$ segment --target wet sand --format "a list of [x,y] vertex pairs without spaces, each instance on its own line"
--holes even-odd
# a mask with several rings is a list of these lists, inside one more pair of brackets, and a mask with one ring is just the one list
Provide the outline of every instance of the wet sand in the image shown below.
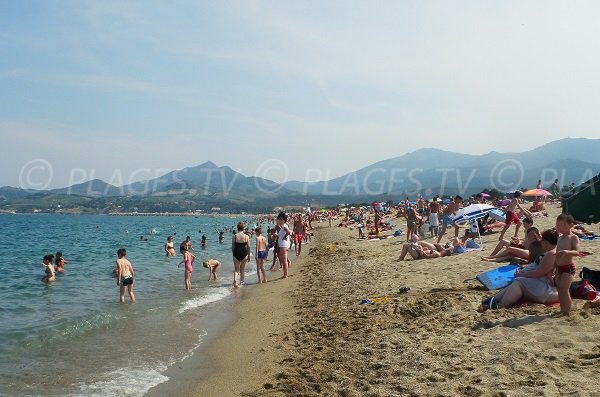
[[[354,396],[551,396],[559,395],[600,396],[600,379],[597,375],[600,362],[600,309],[583,309],[584,301],[575,299],[573,312],[568,316],[559,315],[559,307],[533,304],[518,308],[478,312],[481,300],[491,293],[474,279],[474,275],[499,265],[480,261],[480,255],[491,252],[499,235],[495,233],[482,237],[487,249],[439,259],[396,262],[404,237],[375,241],[357,241],[356,230],[323,226],[314,230],[316,241],[293,267],[293,278],[249,289],[237,308],[239,319],[208,350],[216,371],[211,377],[198,383],[188,396],[305,396],[309,395]],[[577,269],[586,266],[600,270],[600,241],[581,241],[581,249],[593,254],[576,260]],[[535,218],[535,225],[541,230],[553,226],[558,209],[552,208],[548,218]],[[389,296],[388,302],[360,306],[361,298]],[[402,286],[411,287],[410,292],[401,295],[398,291]],[[396,228],[404,228],[404,222],[394,219]]]

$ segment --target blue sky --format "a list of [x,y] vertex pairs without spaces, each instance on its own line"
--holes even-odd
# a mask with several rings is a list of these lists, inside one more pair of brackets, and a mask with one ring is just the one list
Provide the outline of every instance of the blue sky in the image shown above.
[[[59,187],[97,177],[118,185],[211,160],[220,165],[227,165],[247,175],[257,175],[280,181],[286,179],[329,179],[380,160],[428,146],[478,155],[491,151],[523,151],[566,136],[599,138],[600,49],[600,3],[536,1],[459,2],[235,1],[4,1],[0,15],[0,131],[4,152],[0,159],[0,184],[30,187]],[[51,167],[51,178],[42,184],[43,175],[27,169],[37,162]]]

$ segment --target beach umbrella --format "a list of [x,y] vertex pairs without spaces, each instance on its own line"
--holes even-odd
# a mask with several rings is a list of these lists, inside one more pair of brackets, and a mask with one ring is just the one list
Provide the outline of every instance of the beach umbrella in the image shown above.
[[[482,218],[497,208],[493,206],[486,204],[472,204],[459,210],[453,220],[453,223],[461,223],[478,219]],[[478,237],[481,248],[483,248],[483,241],[482,241],[479,228],[477,228]]]
[[483,198],[487,198],[491,197],[489,194],[482,192],[480,194]]
[[512,199],[505,199],[499,202],[500,207],[501,206],[505,206],[510,204],[511,200]]
[[453,201],[449,199],[444,199],[443,201],[442,199],[442,204],[446,205],[451,203]]
[[540,196],[544,197],[551,196],[553,195],[549,192],[543,189],[530,189],[523,193],[523,196],[532,197]]
[[456,215],[453,221],[455,223],[460,223],[475,219],[481,218],[488,214],[488,213],[493,210],[497,208],[493,206],[486,204],[472,204],[459,210]]

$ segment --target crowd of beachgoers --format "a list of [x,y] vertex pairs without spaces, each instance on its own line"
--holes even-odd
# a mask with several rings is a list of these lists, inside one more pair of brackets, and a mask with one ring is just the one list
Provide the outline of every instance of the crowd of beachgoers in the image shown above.
[[[481,257],[481,261],[518,263],[519,267],[514,273],[514,280],[497,294],[486,298],[482,303],[482,310],[510,307],[523,300],[547,304],[559,302],[562,313],[568,313],[572,306],[572,296],[593,300],[592,305],[600,304],[594,286],[585,281],[578,283],[573,283],[577,270],[575,264],[576,258],[587,254],[579,249],[579,239],[591,239],[595,237],[595,233],[573,219],[571,215],[564,213],[557,217],[554,228],[540,231],[533,225],[536,217],[547,217],[546,206],[560,205],[560,198],[532,197],[531,202],[525,202],[522,191],[516,191],[510,197],[494,198],[485,193],[479,193],[465,200],[460,196],[441,200],[438,196],[429,200],[419,197],[412,202],[407,198],[398,205],[392,206],[387,203],[374,203],[369,206],[344,208],[338,226],[357,230],[359,239],[405,238],[398,260],[403,261],[409,257],[414,260],[438,258],[480,249],[481,235],[499,232],[498,242],[490,254]],[[393,221],[400,218],[407,228],[394,230]],[[513,235],[505,239],[506,234],[514,224]],[[444,242],[448,230],[455,231]]]
[[[482,310],[508,307],[523,299],[543,303],[559,301],[563,313],[570,312],[573,279],[576,273],[575,259],[582,254],[579,247],[579,238],[593,237],[594,233],[575,221],[569,214],[560,214],[553,229],[541,231],[534,226],[534,217],[547,217],[546,206],[560,204],[559,191],[556,182],[548,189],[553,193],[541,190],[541,180],[536,189],[544,193],[542,197],[534,196],[531,202],[525,203],[522,191],[516,191],[508,197],[492,197],[483,191],[465,200],[460,196],[442,199],[436,196],[429,200],[419,196],[413,202],[407,198],[398,204],[379,202],[357,207],[352,206],[288,214],[281,212],[276,215],[255,216],[250,222],[240,222],[236,225],[217,231],[219,244],[226,244],[225,233],[230,233],[233,270],[232,287],[237,288],[245,283],[245,267],[254,256],[259,284],[268,283],[266,264],[270,260],[269,272],[282,271],[282,278],[287,279],[292,261],[289,252],[292,248],[296,257],[302,254],[302,244],[310,241],[314,222],[358,230],[358,239],[384,239],[390,237],[404,238],[398,261],[438,258],[480,249],[481,235],[499,232],[498,243],[491,253],[480,258],[485,261],[513,261],[521,264],[512,283],[495,295],[487,298],[482,303]],[[113,273],[120,288],[120,302],[125,303],[125,292],[128,292],[131,302],[135,301],[133,290],[135,272],[132,265],[126,258],[126,250],[122,248],[117,251],[116,265]],[[196,258],[191,240],[189,236],[178,245],[181,259],[178,266],[184,266],[184,284],[186,289],[191,289],[191,275]],[[42,281],[50,283],[55,280],[55,273],[61,272],[66,261],[58,251],[55,256],[46,254],[43,261],[46,273]],[[221,262],[216,259],[206,259],[201,265],[209,271],[208,281],[216,281]],[[164,246],[165,256],[177,256],[173,236],[168,236]],[[407,223],[405,229],[395,229],[394,222],[400,220]],[[514,234],[506,240],[505,235],[514,224]],[[208,238],[203,234],[200,244],[205,248]],[[449,230],[454,232],[447,241],[443,241]]]

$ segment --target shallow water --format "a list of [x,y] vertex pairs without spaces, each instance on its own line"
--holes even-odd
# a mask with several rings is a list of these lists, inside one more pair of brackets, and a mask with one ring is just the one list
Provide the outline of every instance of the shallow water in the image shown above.
[[[229,243],[219,245],[217,230],[235,225],[239,219],[200,217],[122,217],[104,216],[0,215],[0,268],[5,277],[0,278],[0,395],[140,396],[153,386],[167,380],[165,370],[191,354],[201,343],[209,322],[214,321],[208,313],[221,305],[224,310],[230,310],[232,265]],[[127,257],[132,263],[136,274],[134,288],[137,304],[118,305],[118,288],[111,274],[119,247],[127,248]],[[163,248],[168,234],[174,234],[175,248],[187,235],[191,236],[197,258],[192,275],[192,291],[184,291],[183,268],[176,267],[182,256],[165,258]],[[68,263],[51,286],[40,281],[44,273],[41,263],[42,256],[61,250]],[[217,282],[207,282],[208,272],[200,265],[206,258],[216,258],[223,263]],[[255,283],[255,269],[252,261],[247,267],[248,283]],[[207,249],[200,249],[200,237],[204,234],[208,239]],[[147,237],[149,241],[139,241],[140,234]],[[230,234],[226,232],[226,242],[230,241]]]

